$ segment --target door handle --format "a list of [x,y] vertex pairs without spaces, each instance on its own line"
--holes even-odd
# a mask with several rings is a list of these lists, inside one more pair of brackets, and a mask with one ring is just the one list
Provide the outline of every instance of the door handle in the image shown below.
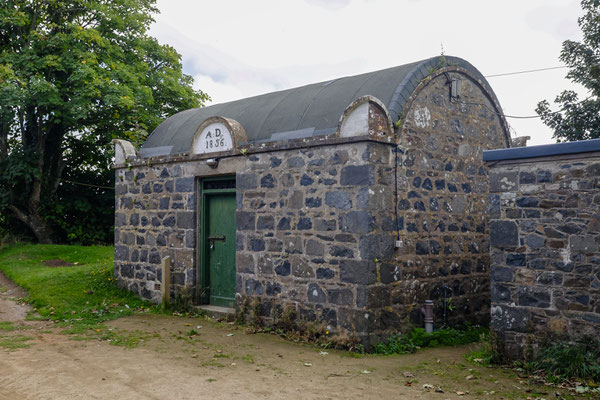
[[210,249],[213,249],[214,247],[214,242],[218,240],[219,241],[226,241],[226,237],[225,235],[221,235],[219,236],[211,236],[207,237],[208,242],[209,240],[209,245]]

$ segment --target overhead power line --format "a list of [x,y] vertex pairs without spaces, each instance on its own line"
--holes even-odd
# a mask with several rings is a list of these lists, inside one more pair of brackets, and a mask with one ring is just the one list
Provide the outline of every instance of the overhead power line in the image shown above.
[[496,77],[513,75],[529,73],[544,71],[551,70],[569,68],[566,66],[557,66],[553,67],[550,67],[537,69],[520,71],[504,73],[489,75],[485,76],[485,78],[491,78]]
[[90,187],[101,188],[103,189],[114,190],[114,187],[110,187],[106,186],[89,184],[87,183],[77,182],[61,178],[61,181],[66,182],[73,184]]
[[[530,73],[560,69],[569,68],[566,66],[556,66],[552,67],[549,67],[529,70],[525,70],[512,72],[503,73],[488,75],[485,76],[485,78],[490,78],[497,77],[514,75]],[[489,111],[499,115],[503,115],[505,118],[522,119],[531,119],[540,118],[540,116],[538,115],[522,116],[518,116],[498,113],[492,110]],[[555,114],[565,110],[560,110],[550,113]],[[477,104],[483,106],[489,109],[489,108],[482,104]],[[475,104],[474,102],[470,104]]]
[[[527,119],[540,118],[542,117],[538,115],[526,116],[518,116],[510,115],[502,113],[499,113],[491,109],[486,105],[482,103],[469,102],[461,101],[461,103],[469,105],[481,106],[485,108],[490,112],[499,116],[503,116],[506,118],[523,119]],[[555,114],[560,113],[566,110],[566,107],[560,110],[554,111],[548,114]],[[588,97],[575,104],[580,104],[590,99],[593,96],[588,96]]]

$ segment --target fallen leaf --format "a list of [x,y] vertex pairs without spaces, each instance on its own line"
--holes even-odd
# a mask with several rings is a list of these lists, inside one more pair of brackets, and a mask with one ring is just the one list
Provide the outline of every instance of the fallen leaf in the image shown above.
[[459,396],[463,396],[467,393],[460,391],[456,391],[456,394]]
[[466,378],[466,380],[473,380],[474,378],[474,376],[472,375],[468,375]]
[[305,362],[303,365],[307,367],[311,367],[312,365],[313,364],[309,362]]
[[405,384],[405,386],[411,387],[412,386],[412,382],[410,381],[406,381]]

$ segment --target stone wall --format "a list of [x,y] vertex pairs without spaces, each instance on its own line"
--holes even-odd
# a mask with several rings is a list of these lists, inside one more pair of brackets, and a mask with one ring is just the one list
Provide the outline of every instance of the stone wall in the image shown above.
[[120,285],[147,299],[157,302],[161,301],[161,259],[170,255],[173,261],[172,286],[173,296],[177,293],[183,294],[196,284],[195,254],[196,200],[195,176],[183,176],[181,165],[168,165],[147,166],[116,170],[115,235],[115,276]]
[[378,259],[394,251],[393,221],[393,187],[390,183],[392,153],[393,145],[370,142],[362,142],[342,145],[252,155],[248,158],[246,170],[237,174],[238,208],[238,248],[237,257],[240,303],[260,304],[260,314],[269,324],[281,316],[286,306],[293,306],[300,317],[308,321],[324,321],[330,331],[346,330],[364,338],[372,331],[368,287],[378,282]]
[[[487,208],[488,196],[488,171],[482,160],[483,150],[507,147],[507,138],[502,121],[495,112],[495,108],[477,82],[457,72],[449,72],[422,83],[407,113],[400,133],[398,206],[403,246],[389,261],[381,265],[381,286],[372,288],[385,296],[381,304],[390,303],[393,309],[380,309],[379,314],[389,323],[381,325],[382,330],[394,330],[409,314],[412,321],[419,321],[419,310],[426,299],[433,299],[435,306],[435,323],[438,328],[443,324],[444,297],[450,298],[446,312],[448,323],[472,322],[486,324],[489,320],[490,289],[489,284],[489,249]],[[459,100],[451,100],[449,96],[449,81],[454,78],[462,79],[462,93]]]
[[[408,100],[406,115],[397,129],[398,147],[388,135],[379,139],[368,136],[345,138],[328,137],[253,146],[230,154],[220,155],[218,169],[209,168],[203,158],[184,155],[133,161],[131,166],[118,167],[116,189],[115,276],[121,285],[157,303],[160,299],[160,259],[168,254],[173,258],[171,295],[194,298],[198,277],[196,238],[198,231],[197,179],[217,175],[235,175],[237,195],[237,250],[236,254],[238,309],[252,315],[257,310],[264,323],[274,323],[287,307],[293,307],[302,320],[322,322],[330,331],[357,335],[367,346],[420,322],[419,309],[427,298],[436,301],[436,324],[441,327],[445,293],[449,299],[448,322],[486,322],[489,317],[489,246],[486,214],[488,197],[487,170],[481,160],[482,150],[506,146],[506,131],[484,89],[454,67],[421,82]],[[448,83],[451,78],[463,79],[460,101],[450,99]],[[400,248],[395,248],[395,240],[403,242]]]
[[198,276],[197,259],[197,215],[198,202],[197,176],[234,175],[238,169],[242,169],[243,157],[228,157],[221,160],[219,170],[209,167],[204,160],[169,159],[143,160],[120,166],[115,172],[115,267],[114,276],[119,285],[137,294],[141,297],[157,303],[161,302],[161,259],[167,256],[171,256],[171,298],[186,301],[195,301]]
[[600,257],[598,253],[600,226],[600,159],[599,155],[574,158],[568,155],[561,157],[504,161],[492,166],[490,174],[491,221],[492,327],[496,334],[498,347],[507,358],[519,358],[541,341],[559,339],[579,340],[586,336],[600,337]]
[[[284,304],[292,304],[309,320],[325,320],[331,329],[355,333],[368,345],[420,323],[420,308],[426,299],[435,300],[436,324],[442,326],[445,293],[448,298],[447,323],[488,323],[490,310],[488,204],[488,174],[482,156],[483,150],[506,147],[507,139],[501,121],[483,90],[465,76],[454,72],[447,76],[463,78],[461,101],[450,101],[446,75],[439,75],[418,87],[401,129],[399,148],[381,143],[368,142],[251,157],[245,172],[238,174],[238,194],[242,196],[238,216],[238,228],[243,248],[238,253],[238,271],[241,275],[239,291],[249,299],[260,299],[262,314],[267,317],[280,314]],[[394,201],[396,172],[398,177],[398,198]],[[397,237],[403,242],[401,248],[394,249]],[[252,266],[248,271],[239,271],[241,264]],[[240,221],[249,221],[249,225],[240,225]]]

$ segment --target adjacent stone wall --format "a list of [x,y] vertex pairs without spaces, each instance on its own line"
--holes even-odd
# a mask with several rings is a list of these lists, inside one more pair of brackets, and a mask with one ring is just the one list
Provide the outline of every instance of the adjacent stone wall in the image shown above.
[[492,327],[497,337],[497,345],[507,358],[519,358],[541,341],[559,339],[577,340],[587,336],[600,337],[600,257],[598,253],[600,226],[600,155],[566,156],[541,159],[526,159],[515,161],[504,161],[492,166],[490,174],[491,233],[492,303]]

